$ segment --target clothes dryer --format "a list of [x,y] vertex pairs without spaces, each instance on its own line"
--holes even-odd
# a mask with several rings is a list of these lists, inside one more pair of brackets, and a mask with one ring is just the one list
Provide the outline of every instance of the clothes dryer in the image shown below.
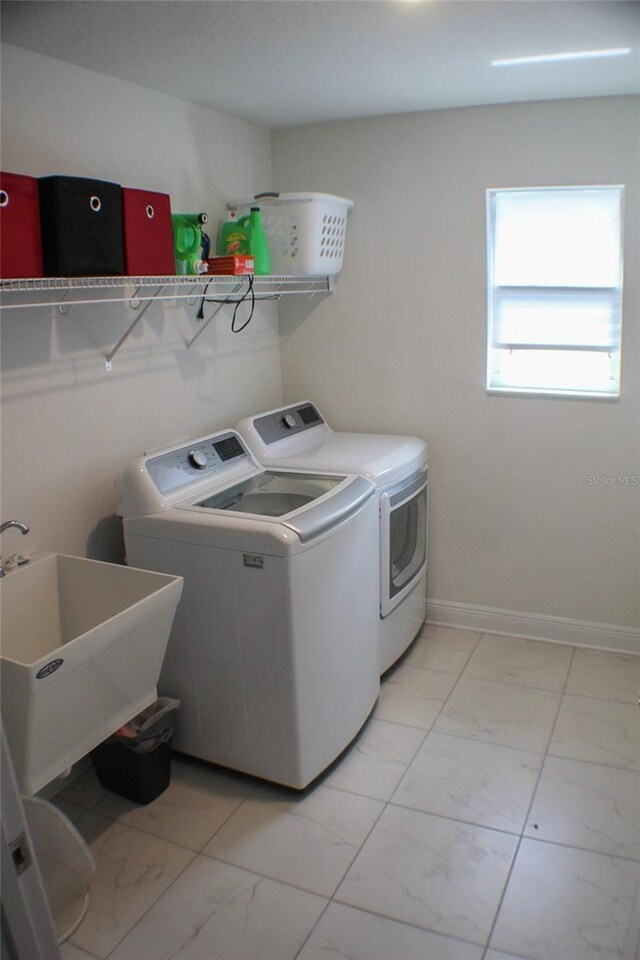
[[283,467],[311,470],[335,470],[364,475],[377,486],[379,513],[379,543],[377,550],[379,569],[379,588],[377,632],[380,674],[384,673],[410,645],[424,622],[426,611],[427,562],[428,444],[415,437],[337,432],[332,430],[316,405],[307,400],[243,419],[236,427],[259,462],[272,468]]
[[184,593],[175,618],[159,683],[160,692],[183,701],[173,746],[179,751],[296,788],[304,788],[339,755],[361,729],[380,691],[374,627],[377,614],[377,502],[372,481],[343,472],[261,468],[236,432],[229,430],[138,459],[125,471],[123,506],[125,543],[129,562],[136,566],[184,576]]

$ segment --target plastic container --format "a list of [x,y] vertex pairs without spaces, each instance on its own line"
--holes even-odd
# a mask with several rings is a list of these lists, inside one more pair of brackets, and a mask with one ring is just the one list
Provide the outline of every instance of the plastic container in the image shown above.
[[243,216],[259,201],[262,221],[269,245],[271,262],[271,272],[275,274],[301,276],[338,274],[342,267],[346,234],[347,217],[354,204],[351,200],[322,193],[262,193],[249,200],[242,199],[229,201],[228,208]]
[[140,804],[148,804],[158,797],[169,786],[171,775],[171,742],[174,726],[174,718],[179,706],[179,701],[166,698],[159,699],[90,753],[90,757],[100,783],[105,789]]
[[238,219],[237,212],[233,209],[229,214],[227,220],[221,223],[218,245],[218,253],[222,256],[250,255],[250,242],[248,230],[240,225]]
[[100,784],[107,790],[132,801],[144,805],[150,803],[163,793],[170,784],[171,774],[171,743],[170,739],[148,753],[139,753],[122,741],[106,742],[95,749],[90,756]]
[[208,235],[203,231],[202,226],[209,222],[207,213],[177,213],[171,215],[176,275],[194,275],[206,272],[206,263],[210,250],[210,243]]
[[25,815],[33,843],[33,847],[53,918],[58,942],[62,942],[68,938],[84,919],[89,903],[89,887],[91,878],[96,868],[95,861],[87,845],[74,826],[62,812],[47,801],[31,797],[22,797]]
[[256,275],[268,275],[271,270],[269,243],[263,226],[259,207],[252,207],[249,216],[242,217],[239,221],[239,227],[247,231],[249,238],[249,253],[254,257],[254,271]]

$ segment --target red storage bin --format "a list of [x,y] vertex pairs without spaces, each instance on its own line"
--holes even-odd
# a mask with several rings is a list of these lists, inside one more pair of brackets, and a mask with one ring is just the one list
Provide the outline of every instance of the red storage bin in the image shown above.
[[170,198],[167,194],[132,188],[123,188],[122,193],[125,260],[125,273],[131,276],[175,275]]
[[24,175],[0,172],[0,277],[9,278],[42,277],[43,273],[38,184],[37,179]]

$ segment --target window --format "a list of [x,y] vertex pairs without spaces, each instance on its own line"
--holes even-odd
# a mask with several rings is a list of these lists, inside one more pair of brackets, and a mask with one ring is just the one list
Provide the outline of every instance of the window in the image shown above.
[[622,187],[618,186],[573,187],[487,190],[488,258],[488,331],[487,390],[495,391],[610,397],[619,395],[622,301]]

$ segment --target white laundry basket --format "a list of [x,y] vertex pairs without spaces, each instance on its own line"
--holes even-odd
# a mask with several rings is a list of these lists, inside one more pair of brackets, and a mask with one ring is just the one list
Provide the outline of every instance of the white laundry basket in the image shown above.
[[62,943],[72,934],[84,918],[89,904],[89,884],[96,867],[94,859],[84,840],[66,816],[49,802],[34,797],[22,796],[25,814],[48,901],[54,921],[58,942]]
[[233,200],[228,203],[228,209],[237,210],[239,217],[246,215],[252,206],[258,206],[261,211],[261,219],[268,238],[271,258],[271,272],[275,274],[301,276],[337,274],[342,268],[346,231],[347,216],[355,204],[350,200],[323,193],[260,193],[250,200]]

